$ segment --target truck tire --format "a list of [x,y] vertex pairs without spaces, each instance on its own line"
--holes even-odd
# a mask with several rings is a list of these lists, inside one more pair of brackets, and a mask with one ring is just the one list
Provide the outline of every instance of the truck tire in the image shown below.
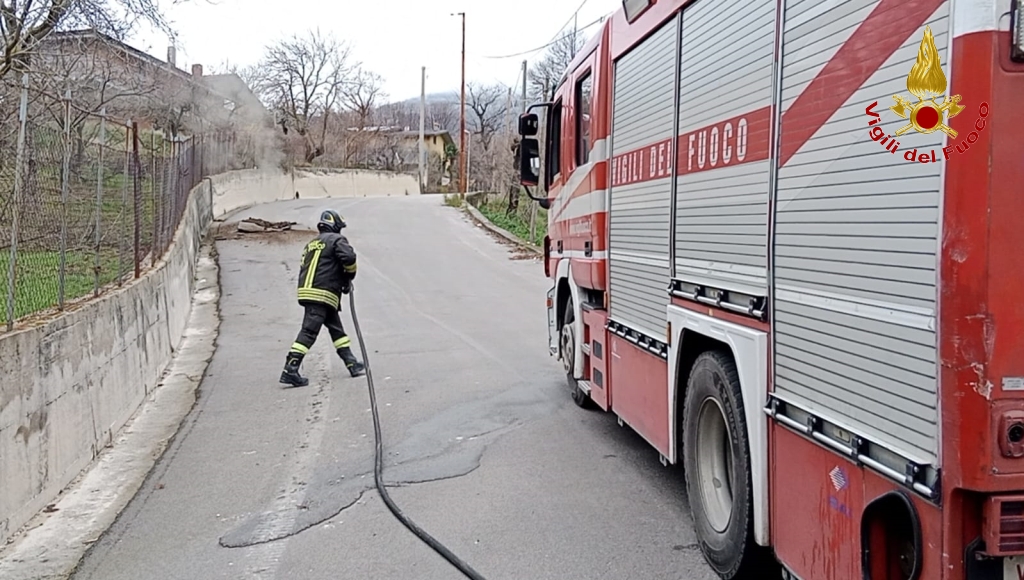
[[562,360],[573,402],[579,407],[585,409],[590,407],[590,396],[582,390],[573,375],[575,359],[575,340],[576,342],[574,307],[571,297],[566,305],[566,309],[563,315],[563,323],[560,329],[559,343]]
[[738,374],[731,355],[720,351],[707,351],[698,356],[689,374],[684,405],[683,442],[682,447],[687,493],[699,546],[707,562],[721,578],[726,580],[746,578],[770,578],[778,576],[765,575],[767,566],[762,551],[753,538],[753,520],[749,446]]

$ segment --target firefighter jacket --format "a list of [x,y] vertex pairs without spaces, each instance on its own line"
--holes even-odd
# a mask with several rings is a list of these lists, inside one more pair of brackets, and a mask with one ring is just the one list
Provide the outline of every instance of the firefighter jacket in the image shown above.
[[299,275],[297,292],[299,304],[322,303],[338,309],[342,291],[356,276],[356,253],[345,237],[339,233],[324,232],[307,244],[303,251]]

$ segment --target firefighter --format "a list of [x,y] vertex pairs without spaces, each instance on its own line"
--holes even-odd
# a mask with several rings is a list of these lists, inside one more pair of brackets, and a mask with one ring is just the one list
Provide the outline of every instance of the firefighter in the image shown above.
[[340,232],[346,225],[342,217],[334,210],[326,210],[321,215],[317,227],[320,234],[306,245],[302,254],[297,290],[298,302],[305,310],[301,329],[287,356],[285,368],[280,378],[281,383],[299,387],[308,385],[308,379],[301,376],[298,372],[303,359],[316,340],[322,326],[326,326],[338,354],[353,377],[361,376],[366,371],[363,363],[357,360],[351,350],[351,340],[346,334],[339,315],[341,304],[341,295],[349,293],[356,273],[356,252]]

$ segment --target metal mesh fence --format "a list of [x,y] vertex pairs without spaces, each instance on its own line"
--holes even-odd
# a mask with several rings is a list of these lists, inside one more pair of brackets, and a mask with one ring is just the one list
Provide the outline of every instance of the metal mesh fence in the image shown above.
[[91,115],[71,130],[71,101],[65,101],[64,123],[46,117],[28,118],[27,105],[27,78],[22,88],[19,113],[0,126],[0,322],[10,331],[19,319],[66,309],[71,303],[97,296],[140,275],[166,252],[184,213],[189,192],[206,176],[231,168],[233,138],[227,133],[168,139],[161,132],[141,130],[137,123],[122,122],[100,115]]

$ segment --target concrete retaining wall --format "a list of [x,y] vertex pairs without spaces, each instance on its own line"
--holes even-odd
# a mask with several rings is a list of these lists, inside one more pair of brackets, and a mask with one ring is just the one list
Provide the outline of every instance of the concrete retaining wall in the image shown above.
[[266,172],[258,170],[240,170],[219,175],[214,178],[216,192],[214,198],[214,217],[219,218],[230,212],[259,204],[295,198],[296,191],[302,199],[421,195],[417,179],[413,175],[363,170],[295,170],[294,175],[277,172]]
[[159,381],[182,335],[190,312],[197,252],[212,219],[212,190],[210,181],[204,181],[192,191],[182,223],[164,260],[140,279],[52,320],[0,337],[0,543],[6,539],[59,494],[109,443]]

